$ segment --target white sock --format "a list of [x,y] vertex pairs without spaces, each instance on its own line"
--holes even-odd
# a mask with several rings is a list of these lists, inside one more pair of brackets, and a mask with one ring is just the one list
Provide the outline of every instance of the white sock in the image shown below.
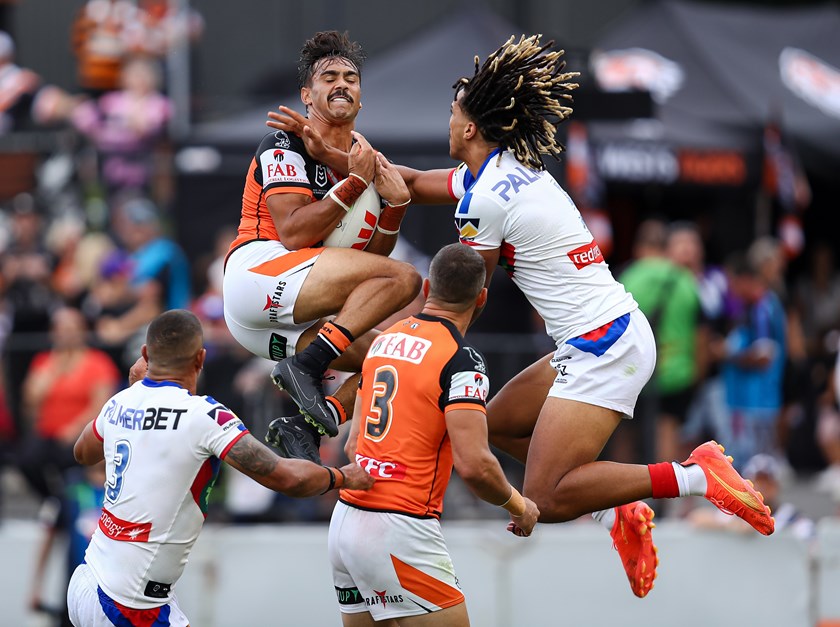
[[610,509],[601,510],[597,512],[593,512],[591,515],[593,519],[601,523],[608,531],[612,531],[616,518],[616,508],[608,508]]
[[683,466],[677,462],[672,462],[678,485],[680,497],[687,496],[705,496],[707,488],[707,482],[705,474],[700,466],[696,464],[691,464],[687,466]]

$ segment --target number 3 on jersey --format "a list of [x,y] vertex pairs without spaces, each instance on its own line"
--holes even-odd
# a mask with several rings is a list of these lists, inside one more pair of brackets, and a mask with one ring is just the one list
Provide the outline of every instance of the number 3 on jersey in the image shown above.
[[366,414],[365,438],[375,441],[381,441],[388,433],[393,413],[392,402],[398,387],[398,372],[391,366],[381,366],[375,370],[371,406]]
[[111,476],[107,480],[105,486],[105,499],[111,503],[116,503],[122,490],[123,480],[123,476],[129,464],[131,457],[131,450],[130,443],[125,440],[120,440],[115,443],[114,461],[114,470]]

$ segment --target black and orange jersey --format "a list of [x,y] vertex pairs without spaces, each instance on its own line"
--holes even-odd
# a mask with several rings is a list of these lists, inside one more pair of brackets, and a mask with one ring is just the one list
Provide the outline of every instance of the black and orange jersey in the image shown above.
[[295,134],[287,134],[281,130],[265,135],[252,159],[246,176],[238,234],[228,253],[248,242],[256,240],[280,240],[266,203],[268,197],[276,193],[295,193],[309,196],[314,201],[321,200],[326,194],[341,178],[329,167],[313,159],[306,151],[303,140]]
[[401,513],[424,518],[439,518],[442,512],[443,498],[452,473],[453,457],[444,414],[452,409],[474,409],[484,413],[489,384],[484,358],[479,351],[466,344],[458,329],[447,320],[419,313],[394,325],[375,338],[364,361],[360,386],[361,411],[353,418],[360,422],[356,461],[378,480],[370,491],[342,490],[339,498],[347,504],[363,509]]

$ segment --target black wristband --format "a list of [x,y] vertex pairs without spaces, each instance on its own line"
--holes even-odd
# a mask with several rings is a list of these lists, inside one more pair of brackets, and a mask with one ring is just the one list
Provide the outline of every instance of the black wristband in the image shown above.
[[336,477],[331,467],[323,467],[328,471],[330,478],[328,487],[320,495],[324,495],[335,487]]
[[346,476],[344,472],[339,467],[335,467],[335,469],[341,476],[341,483],[338,487],[340,488],[344,486],[346,482]]

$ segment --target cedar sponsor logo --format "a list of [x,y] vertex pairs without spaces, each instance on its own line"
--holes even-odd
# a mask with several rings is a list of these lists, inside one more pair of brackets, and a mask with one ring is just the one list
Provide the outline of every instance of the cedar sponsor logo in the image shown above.
[[605,261],[598,245],[594,240],[590,243],[570,251],[568,255],[578,270],[580,270],[593,263],[599,263]]
[[107,509],[103,508],[99,521],[99,527],[102,532],[111,539],[116,541],[133,542],[148,542],[152,525],[151,522],[141,523],[137,523],[123,520],[110,513]]

